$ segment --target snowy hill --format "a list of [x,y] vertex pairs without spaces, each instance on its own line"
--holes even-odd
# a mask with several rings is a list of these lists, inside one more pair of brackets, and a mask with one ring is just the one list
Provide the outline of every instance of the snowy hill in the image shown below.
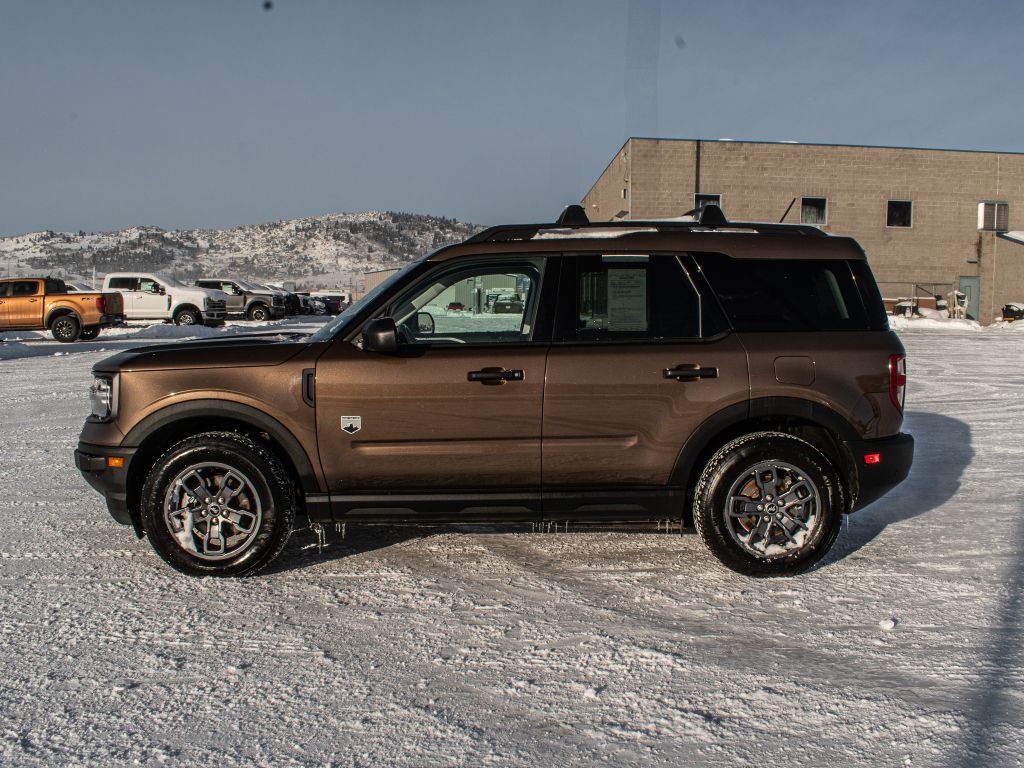
[[0,269],[11,274],[52,274],[74,277],[119,270],[165,271],[187,281],[204,275],[225,274],[277,280],[295,280],[306,288],[355,286],[364,272],[401,266],[412,258],[447,243],[459,241],[482,229],[478,226],[442,217],[403,213],[375,212],[341,213],[218,230],[164,230],[157,227],[136,227],[108,233],[65,233],[49,231],[0,238]]

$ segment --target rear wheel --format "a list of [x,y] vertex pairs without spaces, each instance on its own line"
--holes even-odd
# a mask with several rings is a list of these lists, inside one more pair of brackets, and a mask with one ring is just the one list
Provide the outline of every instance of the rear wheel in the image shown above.
[[66,343],[73,342],[78,339],[81,333],[81,322],[73,315],[64,315],[55,319],[51,322],[50,329],[53,336],[57,341]]
[[264,445],[246,436],[230,432],[209,432],[182,440],[164,453],[152,467],[142,489],[141,508],[143,527],[152,546],[164,560],[179,571],[198,576],[236,576],[251,575],[269,564],[282,550],[294,527],[296,495],[292,480],[279,458]]
[[86,341],[93,340],[97,338],[100,334],[101,329],[98,327],[83,329],[80,334],[79,338]]
[[785,433],[763,432],[744,436],[728,443],[715,454],[704,469],[695,494],[694,519],[697,528],[712,554],[730,569],[751,576],[777,576],[798,574],[810,568],[828,552],[838,536],[844,507],[843,490],[836,470],[823,454],[807,442]]

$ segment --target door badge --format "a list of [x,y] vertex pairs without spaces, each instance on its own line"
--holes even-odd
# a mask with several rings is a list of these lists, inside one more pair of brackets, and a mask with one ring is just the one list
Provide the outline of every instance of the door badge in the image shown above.
[[341,416],[341,429],[349,434],[354,434],[360,431],[362,427],[361,422],[361,416]]

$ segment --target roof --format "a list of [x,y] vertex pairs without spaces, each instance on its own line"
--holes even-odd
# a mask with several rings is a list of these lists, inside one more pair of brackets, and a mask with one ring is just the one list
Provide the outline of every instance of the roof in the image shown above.
[[1008,240],[1015,243],[1024,245],[1024,231],[1010,231],[997,234],[1000,238]]
[[963,152],[989,154],[1014,155],[1024,155],[1024,152],[999,150],[944,148],[892,145],[849,144],[837,143],[807,142],[788,140],[771,141],[721,138],[712,139],[700,138],[630,137],[625,144],[631,141],[671,141],[734,144],[744,144],[821,147],[871,149],[904,150],[939,152]]

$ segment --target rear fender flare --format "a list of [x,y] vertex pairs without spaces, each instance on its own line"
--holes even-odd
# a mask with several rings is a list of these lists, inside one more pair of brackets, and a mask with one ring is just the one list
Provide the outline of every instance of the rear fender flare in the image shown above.
[[720,441],[720,437],[742,424],[768,418],[791,418],[826,429],[840,442],[860,439],[855,430],[843,416],[827,406],[810,400],[788,397],[765,397],[734,404],[715,413],[699,425],[685,442],[677,457],[670,480],[670,485],[692,488],[696,479],[693,474],[702,470],[697,464],[709,448]]

